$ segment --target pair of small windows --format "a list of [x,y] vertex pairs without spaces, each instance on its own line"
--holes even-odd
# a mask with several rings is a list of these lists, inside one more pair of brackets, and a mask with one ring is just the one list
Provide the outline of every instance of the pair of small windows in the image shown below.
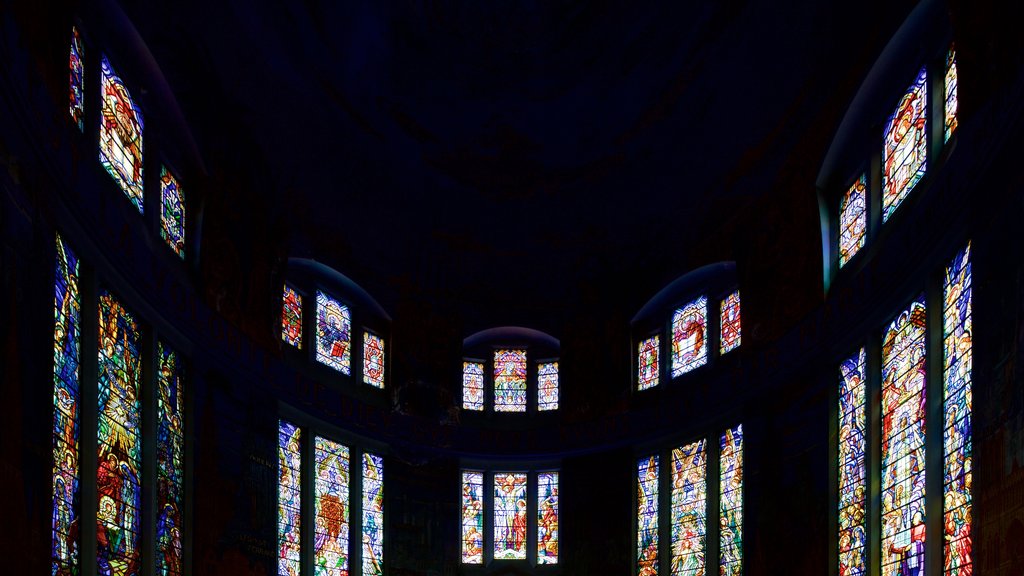
[[[493,374],[494,410],[498,412],[526,412],[528,387],[527,380],[527,351],[523,349],[499,349],[494,352]],[[559,400],[559,367],[557,361],[538,363],[537,368],[537,385],[538,411],[558,410]],[[463,409],[479,411],[484,410],[484,381],[485,367],[483,362],[463,361]]]

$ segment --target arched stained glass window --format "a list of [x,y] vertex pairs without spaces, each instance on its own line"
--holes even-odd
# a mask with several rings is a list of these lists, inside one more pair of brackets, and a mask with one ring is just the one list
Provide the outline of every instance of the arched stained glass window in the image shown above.
[[944,112],[945,120],[944,141],[948,141],[956,130],[958,125],[957,67],[956,60],[956,53],[954,48],[950,48],[947,53],[944,82]]
[[542,564],[558,564],[558,543],[559,505],[558,488],[559,476],[558,472],[547,472],[538,474],[537,541],[537,563]]
[[83,62],[84,48],[79,32],[76,27],[73,27],[70,51],[70,61],[69,65],[70,71],[70,114],[72,119],[78,127],[80,131],[84,131],[84,66]]
[[706,502],[707,498],[706,475],[706,460],[705,439],[672,450],[672,490],[671,497],[672,555],[672,574],[682,576],[700,576],[705,573],[706,551]]
[[[283,576],[299,576],[301,561],[301,429],[293,424],[282,420],[279,424],[278,451],[279,464],[278,503],[278,575]],[[337,526],[339,538],[341,528]]]
[[743,522],[742,512],[743,492],[743,434],[741,425],[725,432],[721,437],[720,448],[720,570],[721,576],[740,576],[742,572],[742,544]]
[[720,325],[721,343],[720,341],[721,354],[724,354],[740,346],[741,342],[741,311],[740,292],[737,290],[730,294],[721,302],[720,317]]
[[462,476],[462,523],[461,527],[462,541],[462,562],[466,564],[483,564],[483,520],[484,516],[483,491],[483,472],[467,472],[463,471]]
[[164,576],[179,576],[183,574],[183,546],[182,539],[184,492],[184,372],[181,360],[176,353],[158,341],[157,410],[158,419],[157,438],[157,523],[156,530],[157,552],[157,574]]
[[384,388],[385,366],[385,352],[384,348],[385,344],[383,338],[372,333],[364,331],[363,338],[363,382],[377,388]]
[[161,167],[160,183],[161,193],[160,233],[163,239],[180,258],[185,259],[185,198],[177,180],[166,167]]
[[971,249],[969,245],[956,256],[946,269],[944,288],[944,429],[943,436],[945,451],[944,490],[944,573],[959,576],[973,574],[972,499],[971,491],[973,472],[972,445],[972,286],[970,253]]
[[484,374],[484,366],[482,363],[465,361],[463,364],[463,409],[481,411],[483,410]]
[[316,359],[323,364],[336,370],[346,375],[350,375],[351,365],[351,317],[349,308],[318,289],[317,294],[317,326]]
[[383,458],[370,453],[363,453],[362,478],[362,572],[363,576],[383,576],[384,554],[383,546],[384,536],[383,474]]
[[866,243],[867,220],[866,202],[867,196],[867,183],[865,174],[860,177],[847,191],[840,200],[839,213],[839,267],[844,266]]
[[314,505],[316,519],[314,553],[314,569],[316,576],[347,576],[349,572],[349,548],[350,528],[348,514],[350,498],[350,453],[347,447],[339,443],[317,436],[315,440],[315,464],[316,468]]
[[550,362],[538,364],[538,410],[542,411],[558,409],[559,404],[559,371],[558,362]]
[[707,298],[702,296],[674,312],[672,324],[672,376],[677,377],[705,364],[707,360]]
[[642,391],[657,386],[659,382],[660,370],[660,335],[655,335],[640,342],[638,349],[638,382],[637,389]]
[[80,327],[81,298],[79,292],[79,260],[58,235],[56,241],[55,297],[54,306],[54,361],[53,384],[54,404],[53,433],[53,491],[51,557],[53,575],[68,576],[79,573],[79,540],[76,528],[79,522],[80,482],[79,440],[81,422],[80,355],[81,348]]
[[838,509],[839,525],[839,558],[840,574],[852,576],[864,576],[866,569],[866,495],[867,491],[865,455],[866,449],[866,410],[865,351],[863,347],[857,354],[843,362],[840,367],[839,422],[838,451],[839,471],[839,505]]
[[143,212],[144,187],[143,182],[143,117],[123,82],[114,72],[107,58],[103,56],[101,60],[101,102],[101,120],[99,138],[99,160],[139,211]]
[[526,350],[509,350],[496,350],[494,356],[494,381],[495,411],[504,412],[525,412],[527,401],[527,357]]
[[882,195],[883,221],[887,221],[925,173],[927,154],[926,112],[927,108],[926,69],[922,68],[917,77],[886,123],[884,133],[883,164],[883,191]]
[[284,285],[282,303],[282,340],[286,343],[295,347],[301,349],[302,345],[302,296],[294,289],[288,285]]
[[493,536],[495,560],[526,560],[527,517],[527,474],[523,473],[500,472],[494,474],[494,531]]
[[659,534],[658,523],[659,511],[659,458],[656,454],[639,460],[637,471],[638,488],[637,521],[637,571],[639,575],[658,574],[659,569],[658,560]]

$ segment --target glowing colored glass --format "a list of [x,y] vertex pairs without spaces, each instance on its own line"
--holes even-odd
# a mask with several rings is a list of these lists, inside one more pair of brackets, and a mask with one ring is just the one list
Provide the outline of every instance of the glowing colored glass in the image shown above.
[[483,410],[483,382],[484,366],[482,363],[470,362],[464,362],[463,367],[463,409],[480,411]]
[[183,551],[182,544],[184,484],[184,370],[177,354],[158,341],[157,408],[157,478],[156,573],[162,576],[180,576],[183,572]]
[[135,104],[123,82],[113,71],[105,55],[101,60],[101,98],[102,102],[99,138],[99,158],[102,164],[136,207],[142,214],[144,193],[143,176],[143,117],[141,111]]
[[639,576],[653,576],[658,574],[659,570],[658,558],[659,536],[658,522],[659,508],[659,489],[658,485],[659,473],[659,458],[657,454],[638,460],[638,496],[637,519],[637,570]]
[[302,346],[302,297],[298,292],[285,284],[283,289],[282,326],[282,340],[288,344],[300,349]]
[[160,230],[161,236],[178,256],[184,259],[185,255],[185,201],[184,194],[175,178],[165,167],[161,167],[160,183],[161,189],[161,211],[160,218],[161,226]]
[[127,576],[134,573],[142,560],[140,539],[141,507],[140,387],[142,367],[139,327],[133,316],[109,293],[102,292],[99,304],[98,397],[97,448],[97,551],[98,573],[113,576]]
[[866,493],[867,489],[865,460],[866,440],[866,417],[865,352],[863,348],[857,354],[843,362],[840,367],[839,424],[838,451],[839,473],[839,503],[838,507],[839,529],[839,573],[851,576],[863,576],[866,572]]
[[677,377],[705,364],[707,360],[707,298],[702,296],[679,309],[674,313],[672,325],[672,377]]
[[721,438],[720,449],[720,573],[723,576],[738,576],[742,575],[743,483],[743,434],[741,425],[725,432]]
[[527,396],[527,359],[525,350],[496,350],[494,357],[494,380],[495,410],[501,412],[526,412]]
[[866,239],[867,217],[866,207],[867,189],[866,175],[862,175],[847,191],[841,199],[839,209],[840,214],[839,221],[839,267],[843,266],[865,245]]
[[70,72],[70,114],[72,119],[81,131],[84,131],[84,66],[83,61],[84,47],[79,33],[76,27],[72,27],[72,34],[69,66]]
[[660,337],[656,335],[641,342],[638,347],[638,382],[637,389],[642,391],[657,386],[659,382],[660,368],[659,355],[660,357]]
[[675,576],[703,576],[705,569],[706,521],[706,460],[705,439],[672,450],[673,468],[671,502],[672,557],[671,574]]
[[385,362],[384,339],[369,332],[364,332],[363,339],[363,382],[378,388],[384,388],[384,383]]
[[362,520],[362,576],[383,576],[384,505],[383,500],[383,457],[364,452],[362,471],[363,475]]
[[80,416],[80,322],[81,300],[79,292],[79,260],[58,235],[56,242],[54,325],[54,353],[53,392],[54,412],[52,433],[53,443],[51,553],[52,576],[76,576],[80,573],[78,526],[79,522],[80,476],[79,452]]
[[558,472],[547,472],[538,474],[537,541],[537,564],[558,564],[558,525],[559,521],[558,488]]
[[301,450],[301,428],[282,420],[279,424],[278,451],[279,464],[278,503],[278,576],[300,576],[301,552]]
[[479,472],[464,472],[462,474],[462,562],[468,564],[483,564],[483,518],[484,514],[483,493],[483,474]]
[[944,137],[944,141],[948,141],[956,130],[958,125],[958,105],[957,86],[958,88],[956,57],[955,49],[951,48],[947,54],[944,84],[944,94],[945,98],[944,109],[945,122]]
[[[347,446],[319,437],[315,437],[315,507],[314,576],[349,576],[349,523],[348,508],[350,500],[350,455]],[[298,529],[296,524],[295,550],[298,550]],[[294,464],[299,465],[299,457],[296,452]],[[299,476],[295,475],[297,491]]]
[[538,364],[538,410],[556,410],[559,406],[559,379],[558,362]]
[[971,494],[973,470],[972,447],[972,283],[970,253],[970,244],[956,256],[946,269],[944,291],[944,455],[945,459],[944,480],[944,573],[959,576],[968,576],[973,573],[972,498]]
[[721,353],[724,354],[740,346],[741,342],[741,317],[740,294],[739,289],[725,298],[721,303],[720,317],[721,335]]
[[922,68],[914,82],[886,123],[884,132],[883,171],[883,222],[888,220],[901,203],[925,173],[927,153],[926,121],[927,109],[926,68]]
[[350,374],[351,354],[351,318],[349,308],[322,292],[317,290],[317,326],[316,359],[323,364],[332,368],[346,375]]
[[521,560],[526,559],[527,517],[527,473],[496,473],[494,477],[494,522],[493,526],[494,560],[508,559]]
[[922,296],[892,322],[883,337],[882,360],[881,516],[882,520],[881,571],[882,576],[898,576],[923,569],[925,558],[925,474],[926,308]]

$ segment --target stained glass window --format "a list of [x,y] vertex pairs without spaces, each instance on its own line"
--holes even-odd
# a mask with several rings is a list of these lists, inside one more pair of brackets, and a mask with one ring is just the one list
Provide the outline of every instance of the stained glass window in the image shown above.
[[161,199],[160,228],[161,236],[178,256],[184,259],[185,255],[185,198],[177,180],[165,167],[161,167],[160,181],[161,191]]
[[[315,519],[314,572],[316,576],[349,576],[349,513],[348,508],[350,500],[350,455],[348,447],[333,441],[317,436],[315,440],[315,464],[316,468],[315,489]],[[298,550],[299,535],[296,527],[295,549]],[[294,463],[298,465],[298,454]]]
[[126,574],[141,562],[140,526],[141,522],[141,489],[140,387],[142,366],[139,327],[133,316],[110,293],[104,292],[100,295],[99,313],[98,394],[97,523],[97,550],[98,574]]
[[679,309],[674,313],[672,325],[672,376],[677,377],[705,364],[707,360],[707,298],[702,296]]
[[351,318],[349,308],[322,292],[317,290],[317,328],[316,357],[318,361],[346,375],[350,374],[351,352],[350,346],[351,340]]
[[538,369],[538,410],[554,410],[558,408],[559,404],[559,379],[558,362],[552,362],[539,364]]
[[463,471],[462,476],[462,562],[468,564],[483,564],[483,518],[484,514],[483,491],[483,474],[479,472],[473,472]]
[[538,474],[537,541],[537,564],[558,564],[558,534],[559,516],[558,493],[558,472],[546,472]]
[[971,493],[973,469],[972,448],[972,292],[970,249],[970,244],[958,254],[946,269],[944,291],[944,430],[943,434],[945,463],[944,480],[944,573],[967,576],[973,573],[972,550],[973,546],[972,527],[972,498]]
[[671,509],[672,551],[671,573],[675,576],[703,576],[705,571],[706,515],[706,460],[705,439],[672,450],[672,480]]
[[658,558],[659,536],[658,524],[659,506],[658,502],[659,496],[658,480],[659,476],[659,458],[656,454],[648,457],[642,458],[638,461],[637,553],[637,571],[640,576],[656,575],[659,571]]
[[279,424],[278,455],[279,460],[278,509],[278,576],[300,576],[301,552],[300,537],[301,523],[301,459],[300,455],[301,437],[301,428],[282,420]]
[[867,188],[866,175],[862,175],[847,191],[841,199],[839,209],[840,214],[839,221],[839,267],[843,266],[865,245],[867,224],[866,200],[867,196]]
[[913,84],[904,96],[886,123],[884,132],[883,179],[883,222],[887,221],[920,179],[924,176],[926,169],[927,143],[926,132],[926,69],[922,68]]
[[284,285],[282,303],[283,301],[282,314],[282,340],[286,343],[301,349],[302,343],[302,298],[300,294],[288,285]]
[[383,457],[364,452],[362,469],[363,477],[362,489],[363,493],[362,512],[362,564],[362,576],[383,576],[384,505],[383,500]]
[[128,92],[127,88],[111,67],[107,59],[104,55],[101,60],[102,76],[101,81],[102,99],[99,144],[100,151],[99,156],[101,163],[122,189],[139,211],[143,213],[143,116]]
[[51,559],[53,576],[70,576],[79,574],[79,542],[78,535],[80,487],[79,448],[80,418],[80,319],[81,301],[79,293],[79,260],[58,235],[56,242],[54,327],[54,383],[53,454],[53,485]]
[[481,363],[467,361],[463,363],[463,409],[470,410],[483,410],[483,383],[484,365]]
[[641,342],[638,347],[638,382],[637,389],[642,391],[657,386],[659,382],[660,368],[659,356],[660,354],[660,337],[656,335]]
[[525,350],[496,350],[494,358],[494,382],[495,410],[501,412],[525,412],[527,401],[526,395],[527,387],[527,359]]
[[363,379],[364,383],[380,388],[384,388],[385,354],[384,348],[385,344],[383,338],[369,332],[364,331],[363,338]]
[[84,47],[79,33],[76,27],[73,27],[70,51],[70,115],[80,130],[84,131],[84,66],[83,61]]
[[721,438],[720,450],[720,572],[722,576],[738,576],[742,574],[743,478],[743,440],[742,425],[725,432]]
[[944,141],[948,141],[956,130],[958,123],[958,106],[957,85],[958,87],[956,56],[955,49],[951,48],[947,54],[944,84],[944,94],[945,98],[944,111],[945,120]]
[[866,469],[865,462],[866,440],[866,416],[865,351],[863,347],[857,354],[841,363],[840,370],[838,460],[839,464],[839,504],[838,508],[839,528],[838,538],[840,575],[863,576],[866,572]]
[[527,473],[496,473],[494,477],[494,530],[493,539],[495,560],[511,559],[516,560],[524,560],[526,556],[527,518]]
[[741,317],[740,294],[739,289],[726,297],[721,303],[721,353],[724,354],[738,347],[741,343]]
[[157,566],[156,573],[162,576],[179,576],[183,574],[182,537],[183,524],[184,470],[184,373],[181,361],[175,352],[158,342],[157,408],[157,515],[156,538],[157,549],[156,560]]
[[918,572],[925,564],[925,420],[926,312],[923,295],[896,318],[885,332],[882,351],[882,384],[881,403],[882,417],[881,460],[882,576],[890,576]]

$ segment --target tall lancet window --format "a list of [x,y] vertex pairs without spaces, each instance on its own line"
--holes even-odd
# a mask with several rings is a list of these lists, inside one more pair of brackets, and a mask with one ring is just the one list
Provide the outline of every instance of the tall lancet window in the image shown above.
[[53,576],[70,576],[78,574],[80,569],[79,558],[80,543],[78,533],[80,514],[80,475],[79,442],[81,416],[80,359],[81,346],[80,329],[81,298],[79,292],[79,262],[76,256],[58,235],[56,239],[56,255],[54,317],[53,426],[53,463],[52,548],[51,552],[52,572]]
[[971,493],[973,472],[972,441],[972,288],[970,249],[970,244],[956,256],[946,269],[944,291],[944,418],[943,437],[945,450],[944,491],[944,573],[958,576],[973,574],[972,499]]
[[839,471],[839,512],[839,558],[840,574],[852,576],[864,576],[866,569],[867,518],[866,511],[866,408],[865,351],[863,347],[858,353],[843,362],[840,367],[839,422],[838,449]]
[[293,424],[282,420],[279,424],[278,447],[278,576],[300,576],[301,552],[301,429]]
[[659,531],[659,458],[656,454],[639,460],[637,468],[637,540],[636,561],[638,574],[657,574],[659,569],[658,561]]
[[156,531],[157,551],[156,559],[157,574],[164,576],[181,576],[183,572],[183,545],[182,540],[184,493],[184,368],[178,354],[158,341],[157,406],[157,519]]
[[461,527],[462,541],[461,552],[463,564],[483,564],[483,559],[484,505],[483,482],[483,473],[475,471],[463,471],[462,476],[462,523]]
[[743,434],[741,425],[725,432],[721,437],[720,446],[720,572],[723,576],[738,576],[742,574],[743,494]]
[[494,523],[493,528],[494,560],[526,560],[527,514],[527,474],[497,472],[494,476]]
[[384,469],[382,457],[369,453],[364,453],[362,468],[362,576],[382,576],[384,572],[384,530],[383,479]]
[[707,494],[706,471],[706,440],[701,440],[672,450],[672,501],[671,505],[672,529],[672,574],[683,576],[700,576],[705,573],[706,559],[706,533],[707,527],[706,514]]

